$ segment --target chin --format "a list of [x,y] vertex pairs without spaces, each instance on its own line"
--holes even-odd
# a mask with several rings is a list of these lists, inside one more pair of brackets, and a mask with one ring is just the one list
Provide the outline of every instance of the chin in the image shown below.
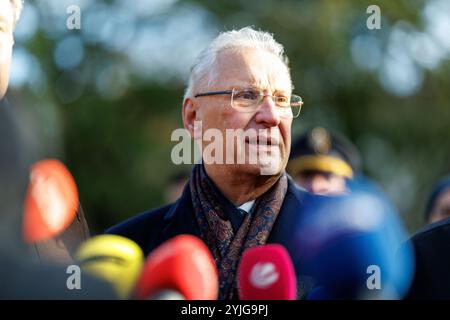
[[244,174],[248,174],[258,176],[277,176],[281,174],[283,170],[283,166],[277,161],[274,163],[267,163],[249,164],[237,165],[239,173]]
[[261,165],[259,169],[259,172],[261,176],[277,176],[281,174],[283,169],[283,166],[279,163],[272,164],[274,163],[266,165]]

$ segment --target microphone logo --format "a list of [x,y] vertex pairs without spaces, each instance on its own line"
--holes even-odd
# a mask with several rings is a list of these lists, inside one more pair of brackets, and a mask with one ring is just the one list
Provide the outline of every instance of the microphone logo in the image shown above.
[[255,264],[251,272],[250,277],[250,281],[252,285],[260,289],[264,289],[270,286],[278,280],[279,274],[276,269],[275,265],[269,262],[267,263],[259,263]]

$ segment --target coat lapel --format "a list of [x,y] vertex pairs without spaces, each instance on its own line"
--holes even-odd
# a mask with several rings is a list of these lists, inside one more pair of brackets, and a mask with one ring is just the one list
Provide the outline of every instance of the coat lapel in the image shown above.
[[284,202],[280,210],[280,212],[274,225],[268,240],[267,243],[278,243],[289,249],[292,245],[292,241],[291,237],[294,233],[300,219],[301,213],[300,209],[302,200],[306,193],[297,187],[290,177],[288,175],[288,188]]
[[200,231],[197,224],[193,210],[191,196],[190,192],[189,183],[187,183],[180,198],[165,215],[164,219],[167,223],[160,236],[157,241],[161,243],[168,240],[173,237],[177,235],[184,234],[190,234],[195,236],[200,237]]

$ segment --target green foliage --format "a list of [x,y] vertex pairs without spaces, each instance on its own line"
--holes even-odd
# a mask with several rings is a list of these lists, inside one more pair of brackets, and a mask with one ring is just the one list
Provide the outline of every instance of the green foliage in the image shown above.
[[[312,125],[320,125],[345,134],[356,143],[363,156],[365,173],[379,183],[388,193],[397,205],[408,228],[413,231],[423,224],[423,210],[425,201],[432,184],[438,177],[450,171],[450,129],[450,92],[450,52],[435,68],[423,68],[416,60],[412,62],[422,76],[420,87],[406,94],[396,94],[381,75],[384,58],[402,53],[389,51],[389,39],[395,29],[405,25],[407,30],[423,33],[425,26],[422,16],[426,1],[273,1],[178,1],[160,12],[137,18],[136,27],[144,25],[158,33],[170,34],[173,25],[164,27],[164,21],[183,12],[202,12],[201,21],[209,26],[192,31],[189,37],[173,40],[182,46],[201,38],[204,31],[204,46],[218,31],[250,25],[272,32],[280,43],[284,44],[290,63],[296,93],[300,94],[305,102],[302,116],[294,121],[293,130],[296,135]],[[76,178],[80,192],[80,197],[93,231],[98,231],[140,212],[165,203],[164,192],[169,177],[176,168],[170,161],[170,152],[175,143],[170,141],[171,130],[181,127],[181,108],[184,85],[189,65],[180,73],[172,72],[184,53],[167,54],[168,68],[143,75],[131,67],[130,56],[136,43],[133,37],[124,50],[110,49],[106,43],[87,41],[84,32],[67,30],[53,37],[40,29],[24,46],[36,56],[46,76],[47,91],[37,93],[31,89],[23,89],[21,94],[46,104],[57,105],[62,129],[54,135],[61,135],[63,153],[57,155],[64,159]],[[71,70],[62,70],[53,62],[54,51],[58,41],[69,34],[83,36],[85,56],[79,66]],[[356,63],[351,48],[357,36],[365,36],[379,44],[381,62],[367,68]],[[381,9],[383,27],[379,30],[366,29],[366,7],[376,3]],[[119,94],[109,96],[97,88],[98,76],[106,70],[112,70],[106,80]],[[162,47],[171,41],[161,36],[152,39]],[[38,13],[45,19],[45,7],[36,1]],[[116,67],[125,69],[125,87],[121,86],[120,70]],[[398,45],[407,53],[408,47],[400,38]],[[149,51],[148,65],[161,63],[152,58]],[[369,54],[366,61],[369,66],[374,62]],[[110,9],[117,2],[106,2]],[[119,31],[114,38],[123,36]],[[83,12],[91,10],[89,5]],[[202,47],[195,47],[197,53]]]

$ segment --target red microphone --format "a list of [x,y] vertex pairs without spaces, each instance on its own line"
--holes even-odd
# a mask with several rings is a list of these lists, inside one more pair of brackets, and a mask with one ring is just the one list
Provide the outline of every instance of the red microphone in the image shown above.
[[218,276],[214,260],[209,250],[202,240],[192,235],[180,235],[171,239],[164,243],[152,252],[148,257],[145,264],[144,269],[138,281],[135,291],[136,298],[141,299],[154,299],[159,296],[161,292],[170,291],[174,291],[180,294],[187,300],[216,300],[218,296]]
[[296,277],[294,267],[288,252],[282,245],[276,244],[267,245],[250,248],[245,251],[238,269],[238,285],[239,295],[241,300],[295,300],[297,296],[297,290]]
[[37,162],[32,166],[30,176],[30,182],[25,203],[25,210],[23,224],[23,232],[24,240],[29,243],[45,241],[55,237],[63,232],[72,222],[76,216],[79,205],[77,186],[72,176],[66,167],[58,160],[49,159]]
[[55,159],[45,159],[34,164],[31,168],[29,178],[29,185],[25,202],[22,229],[23,240],[33,247],[37,259],[42,263],[72,264],[75,252],[82,242],[89,238],[89,228],[79,201],[77,188],[74,178],[64,164]]

